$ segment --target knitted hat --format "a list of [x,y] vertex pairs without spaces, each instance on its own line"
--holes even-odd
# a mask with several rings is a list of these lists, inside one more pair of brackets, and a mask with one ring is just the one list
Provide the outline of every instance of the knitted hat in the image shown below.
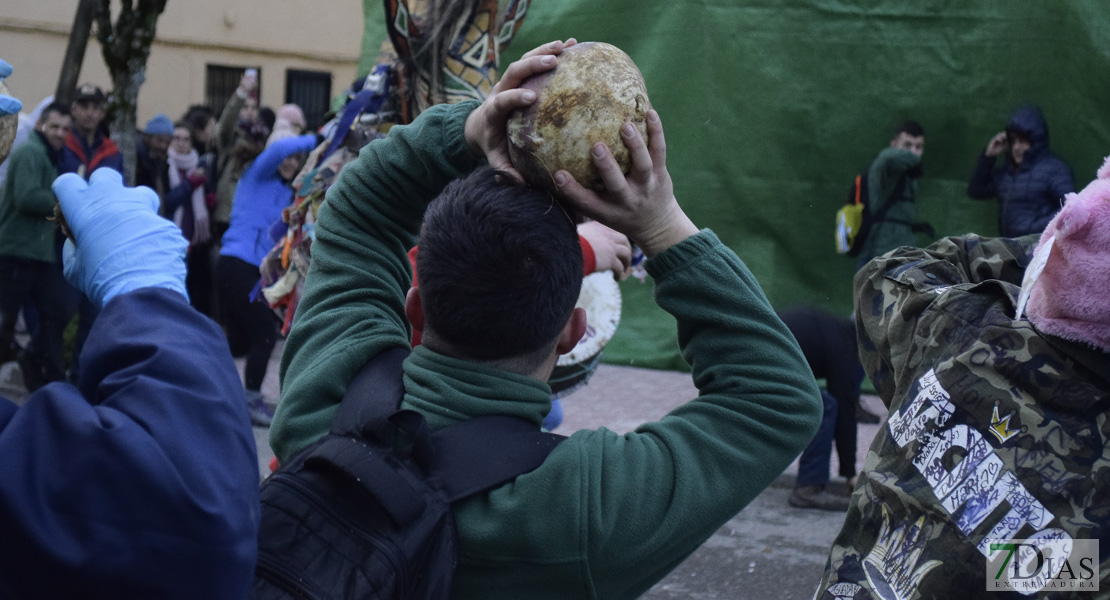
[[[306,126],[306,120],[302,109],[297,104],[286,104],[279,108],[276,114],[276,120],[283,119],[296,128],[296,133],[303,132]],[[275,123],[275,129],[277,128]]]
[[151,135],[158,135],[173,136],[174,128],[172,121],[164,114],[158,114],[149,121],[143,131],[144,134]]
[[275,129],[270,135],[267,140],[265,146],[268,147],[278,140],[291,137],[296,137],[296,133],[289,129]]
[[1040,276],[1030,285],[1027,313],[1030,321],[1041,332],[1070,340],[1084,342],[1105,352],[1110,352],[1110,298],[1105,289],[1110,279],[1110,157],[1107,157],[1095,180],[1080,192],[1067,194],[1063,208],[1047,226],[1038,243],[1037,252],[1050,243],[1049,253]]

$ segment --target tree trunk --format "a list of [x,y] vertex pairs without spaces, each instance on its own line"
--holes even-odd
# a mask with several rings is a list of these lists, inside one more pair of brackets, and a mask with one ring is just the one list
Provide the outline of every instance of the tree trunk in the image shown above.
[[55,101],[68,105],[72,100],[78,81],[84,58],[91,29],[97,8],[97,0],[80,0],[76,11],[55,93]]
[[124,163],[124,178],[127,185],[134,185],[137,143],[136,114],[138,94],[145,79],[145,67],[156,32],[157,19],[165,9],[166,0],[139,0],[136,7],[134,0],[122,0],[120,13],[114,26],[111,21],[110,6],[111,0],[99,0],[96,16],[98,26],[97,35],[102,47],[102,53],[113,82],[113,89],[109,96],[107,117],[112,137],[119,147]]

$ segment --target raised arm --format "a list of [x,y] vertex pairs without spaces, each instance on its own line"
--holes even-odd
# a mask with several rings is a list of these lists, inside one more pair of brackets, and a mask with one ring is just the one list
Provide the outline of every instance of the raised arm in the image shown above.
[[909,150],[889,147],[883,149],[871,166],[868,173],[869,199],[873,211],[879,210],[884,203],[888,201],[895,191],[901,178],[921,163],[921,157]]
[[184,256],[186,243],[171,222],[156,216],[157,197],[149,188],[123,188],[121,175],[109,169],[98,169],[88,185],[75,174],[60,177],[54,187],[78,245],[66,243],[65,276],[102,309],[83,352],[80,388],[56,382],[39,390],[16,412],[0,410],[0,563],[2,589],[19,597],[79,597],[91,590],[110,597],[246,597],[256,557],[258,466],[239,377],[220,329],[190,307],[184,294]]
[[237,89],[228,100],[218,120],[215,132],[212,138],[213,149],[221,156],[230,149],[235,139],[235,134],[240,112],[245,105],[247,98],[257,87],[257,78],[244,74]]
[[967,191],[968,196],[974,199],[984,199],[996,197],[997,193],[993,172],[997,157],[1005,153],[1006,149],[1007,134],[1004,130],[992,137],[983,153],[979,157],[968,184]]
[[244,178],[253,177],[268,176],[275,172],[284,159],[291,155],[311,151],[316,143],[314,135],[302,135],[279,139],[268,145],[254,161],[248,169],[248,173],[244,173]]
[[666,164],[666,146],[658,113],[648,111],[649,144],[628,124],[621,135],[632,156],[632,168],[624,177],[605,144],[596,145],[595,161],[608,191],[601,195],[580,186],[564,171],[555,174],[557,184],[575,209],[628,235],[650,257],[646,267],[656,283],[656,302],[678,320],[678,337],[682,355],[690,365],[699,396],[657,422],[644,425],[632,433],[621,437],[605,430],[576,433],[560,452],[579,448],[587,472],[579,474],[598,494],[581,505],[582,517],[599,536],[589,541],[590,569],[597,598],[635,597],[704,541],[778,476],[807,444],[816,430],[821,409],[818,389],[798,344],[773,310],[753,276],[739,258],[708,230],[699,231],[677,203]]

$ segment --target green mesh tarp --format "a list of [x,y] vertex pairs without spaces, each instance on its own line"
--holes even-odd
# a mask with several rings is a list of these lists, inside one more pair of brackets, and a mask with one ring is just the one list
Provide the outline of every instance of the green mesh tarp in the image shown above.
[[[697,225],[712,228],[749,266],[775,307],[809,303],[848,316],[855,260],[834,253],[833,219],[856,173],[866,168],[903,119],[917,119],[926,129],[925,176],[920,180],[919,217],[932,222],[940,236],[967,233],[996,234],[997,203],[968,199],[964,188],[978,155],[1017,106],[1035,102],[1046,112],[1052,149],[1072,166],[1078,188],[1090,181],[1110,149],[1110,77],[1110,12],[1105,0],[912,1],[876,0],[744,1],[534,0],[522,30],[501,60],[506,65],[527,50],[553,39],[608,42],[626,50],[644,73],[651,101],[662,117],[676,196]],[[686,369],[678,354],[674,320],[653,304],[651,283],[623,282],[623,314],[617,334],[604,351],[605,362],[669,369]],[[379,2],[366,1],[370,61],[384,36]]]

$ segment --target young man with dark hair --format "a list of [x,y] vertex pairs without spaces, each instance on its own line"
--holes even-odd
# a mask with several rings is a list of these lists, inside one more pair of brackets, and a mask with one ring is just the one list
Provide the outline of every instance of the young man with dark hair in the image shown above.
[[[25,386],[32,392],[48,382],[64,378],[62,340],[67,317],[62,295],[67,289],[55,248],[55,224],[47,220],[53,213],[56,199],[50,187],[58,175],[58,160],[71,126],[71,118],[65,105],[53,102],[43,110],[34,132],[9,158],[11,170],[4,183],[0,213],[0,353],[7,360],[18,358]],[[15,325],[20,310],[29,298],[37,310],[38,320],[29,345],[16,356],[13,341]]]
[[[509,370],[535,370],[551,353],[553,344],[568,314],[574,309],[582,279],[582,259],[576,226],[567,213],[557,209],[562,219],[543,218],[553,206],[550,196],[515,180],[506,174],[484,167],[465,179],[453,181],[427,209],[416,270],[421,273],[420,302],[423,309],[423,341],[461,358],[500,363]],[[498,244],[489,244],[489,231],[503,231]],[[489,313],[495,305],[500,315],[494,320]],[[515,230],[513,224],[528,223],[533,226]]]
[[[432,430],[483,415],[512,415],[539,425],[552,404],[547,380],[558,354],[572,349],[585,330],[584,311],[572,304],[579,291],[582,261],[571,218],[556,199],[519,185],[508,158],[506,124],[511,111],[535,101],[535,93],[518,87],[528,76],[554,68],[564,43],[555,42],[530,52],[508,67],[486,100],[431,107],[409,126],[394,126],[386,139],[374,141],[340,175],[320,213],[305,292],[282,358],[283,394],[270,436],[277,456],[285,462],[326,433],[349,381],[368,362],[384,351],[409,347],[409,322],[423,329],[423,341],[404,362],[405,397],[401,406],[421,412]],[[623,437],[604,429],[578,432],[559,444],[540,467],[505,485],[455,503],[459,561],[452,598],[636,598],[657,582],[777,477],[813,436],[820,414],[819,393],[800,350],[744,264],[708,230],[699,231],[677,204],[668,173],[662,124],[654,111],[647,114],[648,142],[626,123],[621,136],[634,158],[625,176],[605,144],[595,144],[593,154],[608,191],[600,195],[579,185],[564,170],[555,173],[563,202],[578,212],[629,236],[646,253],[659,305],[677,317],[683,355],[690,361],[700,397]],[[406,251],[414,245],[422,223],[418,288],[412,288]],[[485,162],[498,171],[477,170]]]
[[872,214],[876,214],[888,203],[884,216],[873,223],[858,258],[857,265],[861,266],[873,258],[901,246],[913,246],[917,245],[916,198],[918,189],[917,180],[922,175],[922,158],[925,144],[923,127],[915,121],[907,120],[900,124],[886,148],[881,151],[868,170],[868,201]]

